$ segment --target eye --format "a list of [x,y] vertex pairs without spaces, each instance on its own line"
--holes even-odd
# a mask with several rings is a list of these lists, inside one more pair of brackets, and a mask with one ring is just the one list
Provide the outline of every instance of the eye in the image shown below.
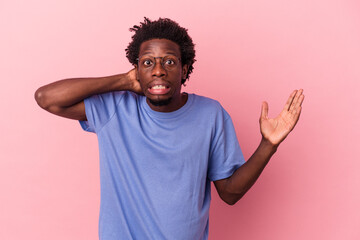
[[164,63],[167,65],[174,65],[175,63],[175,61],[171,59],[166,59]]
[[152,63],[151,59],[144,59],[142,62],[143,65],[146,66],[151,66],[153,62]]
[[164,57],[164,65],[168,66],[172,66],[172,67],[177,65],[178,63],[178,59],[174,56],[168,56]]

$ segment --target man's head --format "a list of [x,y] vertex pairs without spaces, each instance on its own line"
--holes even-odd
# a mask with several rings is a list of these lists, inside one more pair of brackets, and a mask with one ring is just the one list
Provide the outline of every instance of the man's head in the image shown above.
[[193,64],[196,60],[195,59],[195,54],[194,45],[191,38],[188,34],[186,29],[178,25],[178,23],[166,18],[160,18],[156,21],[152,21],[145,17],[144,22],[139,25],[135,25],[129,30],[136,32],[132,37],[132,42],[130,42],[126,50],[126,56],[132,65],[137,65],[138,61],[141,44],[146,41],[154,39],[167,39],[171,41],[176,43],[180,48],[181,60],[182,65],[187,65],[187,72],[181,83],[184,84],[189,77],[193,70]]

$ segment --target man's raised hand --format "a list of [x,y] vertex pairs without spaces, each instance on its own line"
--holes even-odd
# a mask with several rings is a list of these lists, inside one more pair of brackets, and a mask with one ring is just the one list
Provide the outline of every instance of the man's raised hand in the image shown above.
[[280,144],[292,130],[295,126],[300,116],[302,105],[304,99],[303,90],[301,89],[299,90],[294,90],[288,99],[282,111],[276,118],[272,119],[268,118],[268,106],[267,102],[263,102],[262,107],[260,119],[260,128],[263,138],[272,144],[276,146]]

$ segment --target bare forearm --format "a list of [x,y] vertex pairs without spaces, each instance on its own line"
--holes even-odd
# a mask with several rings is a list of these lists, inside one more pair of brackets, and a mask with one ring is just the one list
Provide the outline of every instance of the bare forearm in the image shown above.
[[62,80],[55,82],[49,84],[41,87],[36,91],[35,96],[36,100],[41,107],[45,109],[51,107],[49,106],[66,107],[71,106],[79,102],[92,95],[99,94],[106,92],[124,90],[131,89],[126,79],[126,74],[119,74],[113,76],[94,78],[75,78]]
[[235,171],[233,175],[228,179],[227,186],[228,192],[230,193],[229,196],[231,198],[230,202],[234,203],[238,201],[252,186],[258,178],[269,161],[272,156],[276,151],[278,146],[275,146],[263,139],[262,139],[260,144],[254,153],[249,159],[248,161]]

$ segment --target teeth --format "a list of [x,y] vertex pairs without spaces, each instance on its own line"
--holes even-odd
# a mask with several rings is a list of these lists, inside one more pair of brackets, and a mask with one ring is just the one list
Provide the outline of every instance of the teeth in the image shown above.
[[156,85],[151,88],[153,89],[165,89],[166,87],[162,85]]

